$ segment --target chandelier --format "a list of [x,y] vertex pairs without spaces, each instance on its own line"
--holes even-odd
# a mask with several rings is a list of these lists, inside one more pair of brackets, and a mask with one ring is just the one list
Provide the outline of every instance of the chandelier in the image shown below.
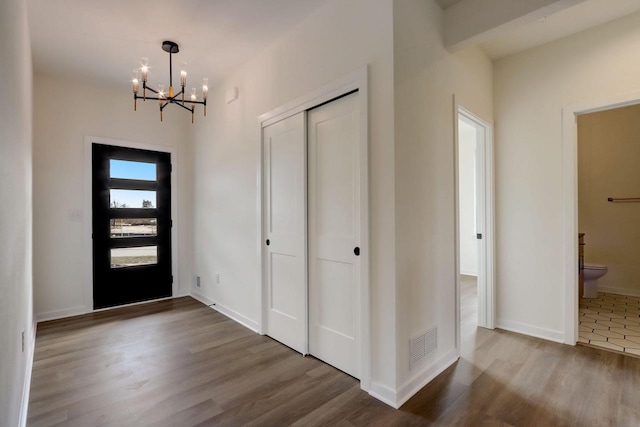
[[[158,85],[157,90],[147,85],[148,73],[149,69],[148,64],[148,58],[143,57],[141,63],[140,69],[133,69],[133,75],[134,111],[137,111],[137,100],[157,100],[159,105],[160,115],[160,121],[163,121],[163,110],[167,105],[172,104],[191,112],[192,120],[194,124],[194,114],[196,105],[203,105],[204,116],[206,116],[206,104],[208,92],[208,79],[203,77],[202,84],[202,101],[197,100],[196,91],[195,87],[191,88],[189,100],[185,101],[185,91],[187,71],[186,70],[186,63],[182,63],[180,78],[180,83],[181,89],[178,93],[174,93],[172,77],[172,55],[179,52],[179,48],[178,44],[172,41],[163,41],[162,45],[162,49],[169,53],[169,85],[168,92],[165,92],[164,85]],[[138,95],[139,89],[139,79],[141,75],[142,81],[142,96]],[[147,90],[158,96],[147,96]]]

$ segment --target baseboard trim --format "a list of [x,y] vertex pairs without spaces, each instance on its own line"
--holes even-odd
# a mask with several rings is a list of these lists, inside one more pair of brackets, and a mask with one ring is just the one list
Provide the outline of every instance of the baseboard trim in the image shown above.
[[399,389],[396,400],[397,404],[396,408],[400,407],[420,390],[435,378],[455,363],[456,363],[459,357],[458,354],[457,349],[454,348],[434,363],[424,369],[402,385]]
[[608,287],[602,287],[598,286],[597,289],[598,292],[612,293],[615,294],[627,296],[640,297],[640,290],[620,288]]
[[255,320],[250,319],[243,315],[209,298],[194,290],[191,291],[191,296],[195,299],[199,301],[224,315],[229,318],[246,327],[254,332],[258,333],[258,324]]
[[395,409],[398,409],[396,402],[397,393],[392,389],[382,384],[378,383],[374,381],[371,381],[370,388],[368,392],[371,396],[392,407]]
[[538,338],[560,343],[565,343],[565,337],[564,332],[549,329],[541,328],[517,322],[510,321],[502,319],[498,319],[496,323],[497,328],[516,333],[527,335]]
[[30,389],[33,366],[37,323],[34,317],[32,326],[30,344],[27,349],[27,361],[24,384],[23,383],[23,388],[20,417],[18,426],[22,427],[26,427],[27,423],[28,409],[30,394]]
[[60,310],[42,313],[36,315],[36,319],[37,323],[46,321],[50,321],[87,314],[129,307],[133,306],[146,304],[189,296],[190,296],[189,290],[180,290],[178,295],[155,299],[126,304],[100,309],[93,309],[85,306],[81,306]]
[[54,311],[47,312],[36,314],[36,323],[47,321],[55,320],[70,317],[81,315],[91,312],[93,310],[89,310],[84,306],[80,306],[72,308]]

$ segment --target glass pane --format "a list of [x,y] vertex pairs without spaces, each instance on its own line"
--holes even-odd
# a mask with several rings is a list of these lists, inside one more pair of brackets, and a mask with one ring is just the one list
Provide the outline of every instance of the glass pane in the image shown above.
[[157,236],[157,218],[146,218],[130,219],[110,219],[110,234],[111,238],[134,237],[152,237]]
[[110,208],[156,208],[156,191],[134,190],[110,189]]
[[152,181],[156,181],[156,164],[152,163],[136,162],[132,161],[118,160],[110,159],[110,178],[130,179]]
[[143,265],[157,264],[157,246],[148,246],[142,247],[121,248],[111,249],[111,268],[118,268],[130,266]]

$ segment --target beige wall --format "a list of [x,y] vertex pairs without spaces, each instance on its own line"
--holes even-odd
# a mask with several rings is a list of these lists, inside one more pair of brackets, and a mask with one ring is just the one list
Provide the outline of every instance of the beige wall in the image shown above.
[[[25,0],[0,2],[0,38],[4,44],[0,69],[0,179],[0,199],[2,203],[0,210],[0,426],[18,426],[24,421],[23,402],[26,398],[25,391],[29,386],[34,334],[33,322],[32,271],[32,123],[32,79],[31,56]],[[25,334],[25,350],[21,344],[23,330]]]
[[640,15],[636,14],[584,32],[494,62],[494,91],[496,127],[496,180],[497,322],[500,327],[560,341],[564,340],[565,327],[575,327],[564,323],[564,293],[562,123],[562,107],[592,101],[640,90],[640,57],[634,53],[640,45]]
[[604,264],[609,268],[608,273],[598,280],[598,288],[603,291],[640,296],[640,203],[609,203],[606,198],[640,197],[640,105],[633,106],[586,114],[578,116],[578,146],[579,230],[585,233],[585,262]]
[[[470,49],[451,55],[443,47],[441,34],[443,22],[442,9],[432,0],[395,0],[394,5],[395,172],[396,204],[397,328],[398,394],[400,400],[409,395],[429,377],[455,358],[455,246],[454,141],[454,108],[452,98],[454,94],[460,104],[488,122],[493,122],[492,81],[492,63],[479,49]],[[438,351],[421,365],[409,370],[409,339],[438,325]]]
[[[174,274],[183,290],[188,290],[191,282],[192,182],[191,120],[189,114],[177,108],[164,110],[164,122],[160,123],[157,105],[139,103],[137,112],[133,112],[133,101],[128,83],[124,81],[122,87],[103,87],[80,81],[38,74],[34,81],[36,93],[45,94],[34,106],[34,186],[34,290],[35,312],[38,318],[52,318],[81,313],[93,308],[86,304],[86,257],[91,255],[91,246],[85,246],[87,225],[91,223],[91,215],[86,209],[85,187],[90,184],[90,176],[85,175],[85,135],[172,147],[178,150],[177,178],[178,182],[178,266],[179,272]],[[80,219],[72,218],[72,211],[80,211]]]

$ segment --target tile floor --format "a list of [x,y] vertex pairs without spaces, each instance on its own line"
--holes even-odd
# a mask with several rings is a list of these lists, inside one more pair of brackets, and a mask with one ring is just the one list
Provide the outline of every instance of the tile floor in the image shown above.
[[579,343],[612,350],[640,357],[640,298],[607,293],[598,293],[598,297],[591,299],[581,298],[579,306]]

